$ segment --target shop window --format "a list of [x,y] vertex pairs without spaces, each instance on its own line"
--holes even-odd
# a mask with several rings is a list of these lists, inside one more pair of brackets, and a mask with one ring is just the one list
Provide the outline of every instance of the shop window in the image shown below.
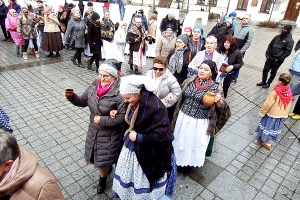
[[271,6],[272,4],[272,0],[263,0],[262,3],[260,10],[260,12],[264,12],[269,13],[270,11]]
[[240,10],[246,10],[248,5],[248,0],[239,0],[237,5],[237,9]]

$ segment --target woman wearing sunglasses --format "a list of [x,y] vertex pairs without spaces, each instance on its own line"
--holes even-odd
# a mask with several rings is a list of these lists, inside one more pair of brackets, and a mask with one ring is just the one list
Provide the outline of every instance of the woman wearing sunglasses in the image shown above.
[[153,69],[149,70],[146,75],[152,79],[157,83],[158,87],[154,92],[155,95],[161,100],[163,104],[167,107],[170,121],[171,121],[173,114],[174,110],[173,106],[177,101],[181,91],[180,86],[176,79],[172,74],[168,68],[168,62],[166,58],[162,56],[157,56],[153,61]]

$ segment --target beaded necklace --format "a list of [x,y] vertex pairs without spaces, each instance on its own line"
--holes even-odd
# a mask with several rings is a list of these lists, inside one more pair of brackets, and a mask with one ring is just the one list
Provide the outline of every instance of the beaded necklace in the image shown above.
[[195,85],[198,90],[205,90],[210,86],[212,82],[212,78],[209,78],[208,82],[204,85],[202,87],[200,84],[200,80],[198,76],[195,81]]

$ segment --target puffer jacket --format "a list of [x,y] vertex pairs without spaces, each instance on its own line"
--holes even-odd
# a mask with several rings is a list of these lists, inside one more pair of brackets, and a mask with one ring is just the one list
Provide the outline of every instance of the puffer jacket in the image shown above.
[[298,50],[294,55],[293,59],[290,65],[289,70],[292,74],[294,74],[298,76],[300,76],[300,50]]
[[45,23],[44,28],[44,32],[60,32],[59,25],[60,27],[60,23],[59,22],[56,14],[53,13],[48,16],[50,17],[45,17],[44,22]]
[[[85,144],[85,152],[84,156],[87,163],[91,162],[91,157],[94,149],[94,166],[97,168],[110,166],[115,163],[117,154],[117,150],[119,142],[120,134],[120,126],[125,120],[126,105],[124,101],[119,92],[120,79],[117,79],[114,83],[111,89],[104,95],[100,98],[97,97],[96,89],[98,81],[96,79],[91,86],[89,86],[81,96],[76,95],[69,101],[74,105],[80,107],[89,107],[90,113],[90,121]],[[119,115],[113,120],[110,116],[110,110],[117,110]],[[100,125],[94,123],[94,118],[96,115],[100,116]]]
[[69,21],[68,26],[63,39],[67,44],[71,44],[73,40],[74,42],[75,40],[75,48],[85,48],[85,32],[87,28],[86,24],[84,22],[81,18],[79,19],[72,17]]
[[293,48],[294,42],[294,41],[292,38],[291,34],[288,33],[283,39],[280,36],[280,35],[275,36],[268,46],[268,47],[266,51],[266,57],[270,57],[272,59],[277,59],[281,61],[284,61],[291,53]]
[[153,39],[156,39],[156,35],[157,25],[157,20],[149,20],[148,35],[151,35]]
[[250,46],[252,42],[254,33],[252,26],[252,24],[251,22],[246,25],[240,25],[236,27],[234,32],[234,36],[236,39],[238,44],[238,48],[241,52],[242,54],[246,52],[246,51]]
[[[181,92],[181,89],[179,84],[177,80],[171,72],[170,72],[168,68],[162,76],[162,79],[159,85],[157,90],[154,91],[154,94],[158,95],[159,98],[162,102],[167,108],[173,106],[178,100],[178,98]],[[170,103],[166,102],[164,98],[170,93],[174,94],[173,95],[174,100],[171,102]],[[154,79],[154,72],[152,69],[147,71],[146,76],[151,78]]]
[[167,57],[169,55],[170,51],[175,49],[176,41],[177,38],[173,35],[174,36],[168,36],[166,32],[163,32],[162,36],[159,38],[156,47],[156,56],[162,56]]
[[0,7],[0,25],[5,25],[5,20],[7,16],[8,8],[5,4],[4,1],[2,1],[2,5]]
[[19,164],[16,174],[12,180],[6,184],[0,187],[0,199],[3,197],[10,197],[10,200],[35,200],[39,199],[64,200],[64,198],[60,188],[54,176],[50,172],[38,165],[37,157],[32,153],[24,149],[23,147],[19,146],[20,149]]

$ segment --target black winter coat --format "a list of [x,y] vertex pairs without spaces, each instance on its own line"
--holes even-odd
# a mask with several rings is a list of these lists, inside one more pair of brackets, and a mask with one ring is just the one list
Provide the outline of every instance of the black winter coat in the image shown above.
[[222,41],[222,40],[225,36],[226,30],[226,26],[224,26],[220,24],[216,24],[212,29],[207,35],[208,37],[210,36],[214,36],[218,39],[217,40],[218,43]]
[[280,61],[284,61],[284,59],[288,57],[291,53],[293,48],[294,42],[290,33],[289,33],[282,39],[280,36],[280,35],[275,36],[268,46],[267,50],[266,51],[266,57],[270,57],[272,59],[276,59]]
[[[234,71],[238,70],[242,67],[244,63],[243,62],[243,56],[241,52],[239,51],[241,50],[236,49],[236,50],[232,52],[232,53],[228,55],[228,63],[229,65],[233,65],[234,66],[233,70],[228,73],[228,75],[232,74]],[[221,51],[219,50],[218,51],[221,55]]]
[[0,25],[5,25],[5,20],[7,16],[8,8],[4,3],[3,1],[3,3],[0,7]]
[[167,25],[170,24],[174,27],[174,31],[172,32],[177,33],[178,26],[177,21],[176,19],[172,19],[171,22],[168,18],[168,14],[166,17],[162,19],[160,26],[160,31],[163,32],[167,29]]
[[[191,51],[188,49],[187,48],[183,54],[183,62],[182,71],[179,73],[176,72],[173,74],[177,80],[180,85],[182,84],[187,77],[188,73],[188,66],[190,62],[193,59],[194,55],[193,57],[192,53],[190,54]],[[175,51],[176,50],[172,50],[167,57],[168,62],[169,64],[170,59],[174,53]],[[189,58],[190,56],[190,60]]]
[[88,28],[87,38],[90,48],[90,53],[93,54],[99,54],[101,53],[100,50],[102,43],[100,36],[101,32],[100,27],[100,22],[89,22],[88,24],[87,22]]

